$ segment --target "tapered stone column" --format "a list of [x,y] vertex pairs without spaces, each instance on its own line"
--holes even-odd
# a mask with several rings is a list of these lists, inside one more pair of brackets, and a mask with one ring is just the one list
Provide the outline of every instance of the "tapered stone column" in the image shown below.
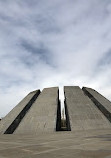
[[68,110],[69,120],[68,120],[70,123],[71,131],[83,130],[94,129],[100,129],[111,128],[111,124],[110,123],[97,107],[95,105],[88,96],[86,96],[82,90],[77,86],[66,86],[65,88],[64,86],[65,96],[65,102]]

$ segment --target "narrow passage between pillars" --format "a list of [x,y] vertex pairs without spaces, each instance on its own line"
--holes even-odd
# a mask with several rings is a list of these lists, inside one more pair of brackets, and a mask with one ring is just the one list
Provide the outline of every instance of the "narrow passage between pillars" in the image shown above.
[[68,111],[65,98],[64,97],[65,93],[64,95],[63,88],[60,87],[59,90],[59,98],[57,110],[57,122],[56,131],[71,131],[69,118]]

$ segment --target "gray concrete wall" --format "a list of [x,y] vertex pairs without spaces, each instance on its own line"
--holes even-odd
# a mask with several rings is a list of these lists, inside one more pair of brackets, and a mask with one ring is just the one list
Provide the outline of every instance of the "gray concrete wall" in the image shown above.
[[20,123],[18,127],[15,131],[14,134],[34,134],[48,132],[52,132],[56,130],[56,124],[57,114],[58,96],[58,87],[53,87],[55,88],[47,88],[43,89],[42,93],[40,94],[38,98],[34,103],[32,107],[30,109],[27,114],[23,119],[21,123]]
[[111,128],[111,124],[110,123],[102,113],[94,104],[89,97],[85,95],[83,91],[77,86],[65,86],[64,88],[65,96],[65,100],[68,111],[70,124],[71,128],[71,131],[83,130],[94,129],[100,129]]
[[30,101],[30,103],[31,105],[30,106],[33,104],[33,100],[31,100],[31,99],[36,97],[37,99],[38,94],[39,96],[40,90],[35,90],[37,91],[34,91],[28,94],[21,102],[8,113],[0,122],[0,134],[4,134],[9,127],[17,117],[20,113],[26,106]]
[[106,117],[111,123],[111,102],[99,93],[93,89],[85,87],[83,87],[83,91],[85,92],[88,97],[89,95],[89,97],[94,103],[98,108]]

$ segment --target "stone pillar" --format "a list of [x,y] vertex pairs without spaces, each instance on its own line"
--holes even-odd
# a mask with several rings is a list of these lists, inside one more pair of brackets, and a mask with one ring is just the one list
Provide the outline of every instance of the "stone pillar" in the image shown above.
[[24,118],[18,127],[15,131],[14,133],[17,134],[33,134],[51,132],[56,131],[57,112],[58,102],[58,87],[53,87],[55,88],[47,88],[43,89],[42,93],[40,94],[38,98],[34,103],[32,107],[25,117]]
[[105,118],[105,116],[101,113],[88,96],[86,96],[82,90],[77,86],[66,86],[64,87],[65,97],[65,101],[68,111],[69,119],[71,131],[84,130],[92,129],[96,129],[111,128],[109,121]]
[[35,90],[37,91],[34,91],[30,93],[15,107],[0,121],[0,134],[12,134],[20,123],[22,121],[23,117],[25,117],[26,114],[31,107],[34,102],[37,98],[40,93],[40,90]]

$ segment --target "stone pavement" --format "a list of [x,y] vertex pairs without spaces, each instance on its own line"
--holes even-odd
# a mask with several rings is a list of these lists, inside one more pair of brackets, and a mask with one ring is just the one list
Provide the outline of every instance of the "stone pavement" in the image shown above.
[[111,129],[107,130],[96,130],[78,131],[74,132],[68,131],[49,133],[47,134],[29,135],[0,135],[0,158],[59,158],[107,158],[111,158]]

